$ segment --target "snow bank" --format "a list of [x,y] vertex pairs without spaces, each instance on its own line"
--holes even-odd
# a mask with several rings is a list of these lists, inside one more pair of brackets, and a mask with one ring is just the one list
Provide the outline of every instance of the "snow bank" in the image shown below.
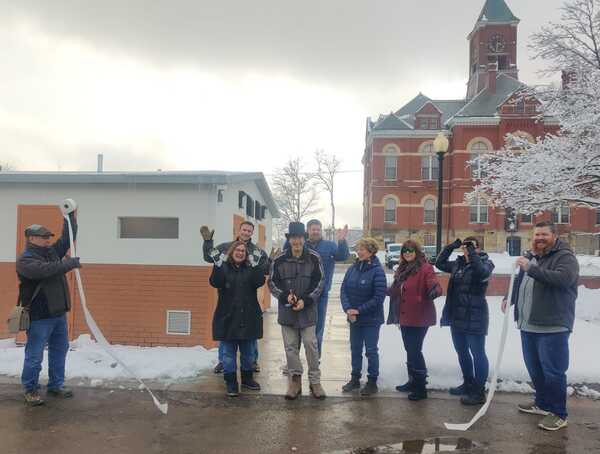
[[600,289],[589,289],[583,286],[579,286],[578,293],[578,299],[576,305],[576,318],[582,321],[589,322],[600,325]]
[[[568,378],[570,384],[578,384],[576,392],[581,393],[583,383],[600,383],[600,363],[597,359],[597,341],[600,337],[600,324],[598,320],[600,313],[600,290],[592,290],[584,289],[578,302],[578,314],[573,333],[570,339],[571,362]],[[457,358],[451,340],[449,328],[435,326],[430,328],[424,344],[424,353],[429,370],[429,387],[436,389],[445,389],[460,384],[462,380]],[[381,384],[384,389],[392,389],[397,385],[405,382],[407,378],[405,366],[406,355],[403,346],[400,332],[396,326],[383,326],[380,338],[380,357]],[[520,335],[511,318],[511,323],[503,362],[500,372],[501,383],[499,389],[503,391],[518,392],[532,392],[531,387],[527,383],[529,379],[522,357]],[[490,362],[490,376],[492,375],[498,349],[503,315],[500,309],[501,297],[489,297],[490,315],[490,328],[486,348]],[[436,309],[440,317],[444,301],[443,297],[436,300]],[[588,396],[595,397],[595,391],[586,388]],[[597,322],[585,321],[590,317]]]
[[[119,357],[143,379],[154,380],[173,380],[193,377],[217,363],[217,350],[207,350],[201,346],[193,347],[139,347],[114,345],[113,347]],[[127,379],[131,378],[100,346],[87,335],[82,335],[71,343],[71,349],[67,357],[66,379],[81,378],[92,379],[92,386],[100,385],[103,380]],[[24,353],[24,349],[15,345],[14,339],[0,340],[0,375],[15,376],[20,376],[22,369]],[[47,378],[47,361],[43,362],[42,377]]]

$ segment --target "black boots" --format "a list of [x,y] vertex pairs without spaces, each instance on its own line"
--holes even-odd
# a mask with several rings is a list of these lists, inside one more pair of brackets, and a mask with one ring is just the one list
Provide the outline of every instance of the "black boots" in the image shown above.
[[349,382],[342,386],[342,392],[347,393],[348,393],[360,388],[360,378],[355,376],[352,376]]
[[474,385],[474,379],[472,378],[464,378],[463,382],[460,386],[451,388],[450,387],[449,392],[451,395],[460,396],[465,396],[469,394],[470,390]]
[[377,381],[376,379],[368,378],[368,381],[360,391],[360,395],[363,396],[370,396],[376,394],[378,391]]
[[241,374],[241,384],[242,388],[249,389],[247,390],[259,391],[261,388],[260,384],[256,382],[253,378],[253,373],[255,372],[251,370],[249,371],[242,371]]
[[427,391],[426,387],[427,383],[427,370],[413,370],[413,387],[408,396],[408,399],[412,401],[417,401],[422,400],[427,398]]
[[399,385],[394,388],[399,392],[404,392],[408,393],[412,391],[414,386],[414,382],[413,371],[411,367],[408,363],[406,363],[408,376],[408,382],[403,385]]
[[237,375],[234,371],[234,373],[224,373],[224,379],[226,384],[226,388],[227,396],[232,397],[237,397],[239,394],[239,387],[237,379]]
[[485,391],[485,387],[477,384],[473,384],[470,388],[468,395],[461,398],[461,404],[469,406],[481,405],[485,403],[486,399]]

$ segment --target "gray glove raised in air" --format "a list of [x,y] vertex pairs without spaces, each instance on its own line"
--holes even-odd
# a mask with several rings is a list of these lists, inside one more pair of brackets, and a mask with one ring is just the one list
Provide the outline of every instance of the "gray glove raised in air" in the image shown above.
[[210,230],[209,227],[204,225],[205,226],[201,226],[200,231],[202,237],[205,241],[209,241],[212,240],[214,235],[215,231],[214,229]]
[[224,264],[224,260],[226,256],[219,251],[218,249],[214,248],[210,251],[209,255],[212,259],[215,266],[220,267]]

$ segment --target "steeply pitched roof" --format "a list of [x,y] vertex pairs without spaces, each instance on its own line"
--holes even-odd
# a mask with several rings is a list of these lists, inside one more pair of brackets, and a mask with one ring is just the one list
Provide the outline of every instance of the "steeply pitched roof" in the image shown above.
[[440,111],[442,112],[442,125],[467,103],[465,100],[433,100],[420,92],[418,95],[398,110],[395,112],[395,116],[400,118],[410,125],[412,129],[416,129],[416,121],[415,114],[426,104],[430,102]]
[[382,115],[377,122],[376,121],[372,128],[374,130],[411,130],[413,129],[412,125],[402,118],[392,112],[388,115]]
[[519,21],[519,20],[512,12],[504,0],[487,0],[483,7],[477,22],[500,23]]
[[460,110],[455,115],[455,117],[492,117],[497,115],[498,107],[510,97],[514,93],[523,87],[524,84],[509,76],[501,73],[497,75],[496,84],[496,89],[494,93],[490,92],[487,88],[483,90],[477,95]]

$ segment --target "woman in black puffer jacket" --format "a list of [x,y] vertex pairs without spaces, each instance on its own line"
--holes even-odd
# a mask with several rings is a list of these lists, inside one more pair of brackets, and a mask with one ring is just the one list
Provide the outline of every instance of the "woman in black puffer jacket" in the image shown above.
[[241,241],[236,241],[231,244],[226,260],[215,262],[210,279],[210,285],[218,289],[218,302],[213,317],[213,339],[222,343],[223,353],[224,378],[227,386],[227,395],[232,396],[237,396],[239,392],[237,377],[237,351],[240,351],[242,387],[253,390],[260,390],[260,386],[253,378],[253,365],[255,357],[254,344],[256,340],[262,338],[263,332],[263,322],[262,311],[257,299],[257,289],[263,285],[265,280],[264,269],[247,260],[248,255],[245,243]]
[[[485,385],[489,372],[489,363],[485,350],[485,339],[487,335],[489,322],[489,314],[486,296],[489,279],[495,266],[485,252],[481,251],[477,238],[469,237],[463,241],[457,240],[445,248],[440,254],[436,263],[437,268],[450,274],[446,300],[441,319],[441,326],[450,326],[453,343],[457,353],[464,380],[463,384],[449,390],[452,395],[462,395],[461,402],[466,405],[477,405],[485,402]],[[452,252],[460,247],[464,254],[453,261],[449,261]]]

